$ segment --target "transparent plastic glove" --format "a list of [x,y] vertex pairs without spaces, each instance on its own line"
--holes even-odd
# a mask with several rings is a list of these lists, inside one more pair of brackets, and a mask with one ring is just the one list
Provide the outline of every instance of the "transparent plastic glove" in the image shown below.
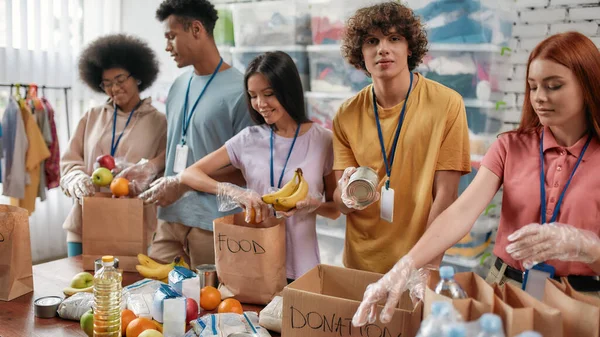
[[111,170],[111,172],[115,177],[119,174],[124,170],[136,164],[133,163],[128,161],[123,157],[116,157],[118,158],[114,158],[115,163],[115,167]]
[[145,204],[151,204],[155,203],[159,206],[164,207],[172,204],[184,196],[185,193],[192,190],[181,182],[180,174],[175,176],[161,177],[150,184],[150,188],[138,196],[143,200]]
[[[238,207],[242,207],[246,212],[245,222],[249,223],[253,220],[258,223],[259,223],[267,219],[270,215],[271,211],[268,205],[262,201],[261,195],[252,190],[240,187],[234,184],[228,183],[217,183],[217,198],[218,210],[221,212],[229,211]],[[254,212],[255,219],[251,219],[252,212],[247,210],[253,210]]]
[[338,183],[341,193],[341,199],[346,207],[361,210],[365,209],[373,203],[379,200],[380,196],[380,192],[377,192],[376,196],[373,200],[373,202],[367,205],[358,205],[358,204],[354,197],[347,195],[347,189],[348,185],[351,175],[358,170],[354,167],[349,167],[344,170],[342,177],[339,179]]
[[600,245],[600,238],[594,233],[586,230],[578,229],[568,224],[554,223],[542,225],[538,224],[530,224],[518,230],[509,236],[508,240],[513,242],[506,247],[506,251],[516,260],[522,260],[524,268],[531,269],[535,264],[550,260],[556,260],[589,263],[595,262],[599,257],[594,253]]
[[129,194],[131,197],[135,197],[147,189],[158,173],[158,167],[154,164],[146,159],[142,159],[141,161],[136,164],[130,166],[120,172],[115,178],[121,177],[126,178],[129,182]]
[[315,194],[309,194],[305,199],[300,201],[296,203],[296,207],[286,212],[276,212],[276,217],[284,217],[288,218],[296,214],[306,214],[315,212],[324,202],[323,195],[317,193]]
[[83,197],[92,196],[95,194],[95,188],[93,183],[91,177],[82,171],[73,171],[61,177],[60,184],[61,188],[65,194],[69,197],[75,198],[81,201]]
[[371,324],[376,321],[377,309],[378,302],[386,299],[386,303],[381,313],[380,319],[383,324],[388,323],[391,319],[394,311],[401,297],[405,290],[410,289],[413,302],[423,298],[428,274],[427,269],[421,269],[417,270],[411,257],[407,255],[397,262],[391,270],[375,283],[368,285],[363,297],[363,299],[353,318],[352,323],[356,327],[365,325],[367,322]]

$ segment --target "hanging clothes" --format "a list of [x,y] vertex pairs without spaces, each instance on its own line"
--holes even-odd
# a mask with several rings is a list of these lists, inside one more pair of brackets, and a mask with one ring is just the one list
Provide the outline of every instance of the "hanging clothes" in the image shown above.
[[44,137],[37,124],[36,120],[27,104],[22,104],[20,111],[24,123],[26,136],[29,143],[25,158],[25,167],[26,171],[29,175],[29,183],[25,187],[25,196],[21,199],[11,198],[11,205],[27,209],[31,215],[35,209],[35,201],[39,191],[41,163],[46,159],[50,157],[50,153],[44,139]]
[[54,116],[54,111],[52,105],[44,96],[41,100],[45,108],[50,128],[50,132],[52,141],[48,146],[50,153],[50,157],[45,162],[45,170],[47,188],[50,189],[58,187],[60,182],[60,153],[59,144]]
[[2,137],[3,133],[2,130],[2,125],[0,121],[0,183],[2,183],[2,163],[1,163],[4,156],[3,153],[3,146]]
[[[43,105],[40,99],[36,98],[28,101],[30,109],[32,110],[38,127],[42,134],[44,140],[47,147],[52,143],[52,137],[50,127],[48,120],[47,114]],[[40,180],[38,191],[38,196],[42,202],[46,200],[46,191],[47,187],[45,169],[45,159],[40,165],[42,169],[39,170]]]
[[3,189],[3,195],[20,199],[25,197],[25,187],[28,180],[28,175],[26,171],[25,159],[29,144],[22,115],[17,101],[11,97],[8,102],[8,104],[2,119],[3,133],[4,156],[2,173]]

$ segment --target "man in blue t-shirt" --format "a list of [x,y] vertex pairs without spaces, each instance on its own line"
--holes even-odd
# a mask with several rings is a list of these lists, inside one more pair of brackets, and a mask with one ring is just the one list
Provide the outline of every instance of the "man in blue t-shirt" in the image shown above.
[[[190,192],[183,196],[188,190],[174,176],[205,156],[223,146],[225,142],[247,126],[252,125],[245,98],[243,74],[222,60],[213,37],[213,30],[218,17],[214,7],[208,0],[164,0],[156,12],[157,19],[164,23],[167,42],[166,51],[170,53],[179,68],[191,65],[193,69],[179,76],[170,88],[166,104],[166,111],[168,126],[165,176],[152,184],[150,189],[139,196],[147,203],[157,202],[159,223],[150,251],[150,257],[168,263],[177,255],[189,257],[191,267],[201,264],[214,264],[213,220],[224,215],[217,211],[216,197],[210,193]],[[223,169],[217,178],[222,181],[239,181],[242,174],[230,167]]]

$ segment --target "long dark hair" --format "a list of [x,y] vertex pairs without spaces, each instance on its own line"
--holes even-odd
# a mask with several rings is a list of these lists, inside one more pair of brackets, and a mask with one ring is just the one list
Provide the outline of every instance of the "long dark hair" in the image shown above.
[[[264,119],[252,106],[250,96],[248,92],[248,81],[251,76],[257,73],[264,75],[270,84],[274,92],[277,99],[294,121],[301,123],[310,122],[306,114],[305,109],[303,88],[297,68],[291,57],[287,54],[281,51],[276,51],[263,53],[251,61],[246,70],[244,78],[244,82],[246,93],[246,99],[250,115],[254,122],[259,125],[266,123]],[[270,127],[275,128],[274,124]]]

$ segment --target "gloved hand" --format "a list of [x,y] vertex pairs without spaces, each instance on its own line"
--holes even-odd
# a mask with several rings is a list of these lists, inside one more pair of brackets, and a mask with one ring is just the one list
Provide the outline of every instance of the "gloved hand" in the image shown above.
[[283,212],[277,211],[276,214],[277,217],[284,217],[288,218],[296,214],[306,214],[314,212],[324,203],[322,194],[308,194],[306,198],[296,203],[296,207],[287,212]]
[[129,182],[129,196],[134,197],[145,191],[147,189],[158,173],[158,167],[150,161],[144,159],[137,163],[128,167],[120,172],[115,178],[121,177],[126,178]]
[[409,289],[411,298],[415,302],[419,299],[423,299],[428,275],[428,270],[424,268],[417,270],[411,257],[407,255],[398,261],[391,270],[384,275],[380,280],[375,283],[368,285],[363,297],[363,299],[353,318],[352,323],[356,327],[365,325],[367,321],[371,324],[375,322],[377,313],[376,309],[379,301],[386,300],[386,303],[380,315],[380,320],[383,324],[390,322],[394,311],[401,297],[405,290]]
[[379,200],[380,196],[380,192],[376,192],[376,196],[370,204],[366,205],[359,205],[354,197],[347,194],[347,188],[351,175],[358,170],[354,167],[347,167],[344,171],[342,176],[338,182],[339,187],[341,192],[341,198],[346,207],[361,210],[365,209],[373,203]]
[[599,257],[596,252],[600,246],[600,241],[599,236],[590,231],[579,229],[567,224],[555,223],[542,225],[538,224],[530,224],[518,230],[509,236],[508,240],[513,242],[506,247],[506,252],[510,254],[513,259],[523,261],[523,266],[528,269],[532,268],[535,264],[554,259],[556,260],[589,263],[595,262]]
[[[246,216],[245,220],[248,224],[252,221],[251,214],[254,213],[256,223],[259,223],[265,220],[271,215],[271,211],[268,205],[262,201],[261,195],[252,190],[243,188],[231,183],[217,183],[217,198],[218,210],[221,212],[229,211],[238,207],[243,207],[246,211]],[[253,212],[247,210],[253,210]]]
[[76,170],[78,171],[73,171],[61,177],[60,184],[62,190],[68,197],[72,197],[77,199],[81,201],[83,197],[92,196],[95,194],[95,188],[93,183],[91,177],[82,171]]
[[155,203],[159,206],[164,207],[172,204],[178,200],[187,192],[191,191],[191,188],[181,182],[180,174],[167,177],[161,177],[150,184],[150,188],[138,196],[143,200],[145,204],[150,204]]
[[[115,163],[115,167],[111,170],[112,175],[115,177],[124,170],[136,164],[133,163],[128,161],[123,157],[116,157],[118,158],[114,158]],[[98,166],[98,163],[93,164]]]

